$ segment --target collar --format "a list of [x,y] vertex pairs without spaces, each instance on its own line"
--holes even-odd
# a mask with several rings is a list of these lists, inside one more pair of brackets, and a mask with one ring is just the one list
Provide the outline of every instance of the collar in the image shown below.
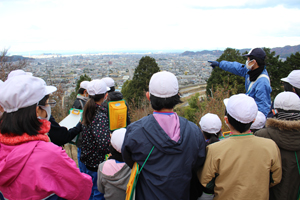
[[154,111],[153,114],[157,114],[168,115],[172,115],[176,113],[172,112],[166,112]]
[[18,145],[26,142],[39,140],[41,141],[50,142],[50,140],[47,134],[49,132],[51,124],[49,121],[45,120],[41,119],[43,120],[38,120],[43,123],[42,124],[39,131],[38,132],[39,134],[32,136],[25,133],[20,136],[19,135],[7,134],[1,134],[0,132],[0,143],[2,143],[8,145]]
[[253,135],[253,133],[247,133],[249,134],[244,134],[230,135],[230,137],[246,136]]

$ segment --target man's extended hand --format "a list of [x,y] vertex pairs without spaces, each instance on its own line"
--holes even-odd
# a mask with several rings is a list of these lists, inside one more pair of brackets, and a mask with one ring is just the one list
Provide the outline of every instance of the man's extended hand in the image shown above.
[[207,61],[212,64],[209,65],[214,69],[216,66],[219,66],[219,62],[217,61]]

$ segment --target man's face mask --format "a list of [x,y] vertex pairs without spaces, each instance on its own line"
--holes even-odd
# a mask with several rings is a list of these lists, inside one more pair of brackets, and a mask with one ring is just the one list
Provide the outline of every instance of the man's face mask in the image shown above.
[[250,63],[255,60],[249,60],[251,61],[247,60],[245,64],[247,68],[247,69],[251,70],[251,69],[254,65],[255,64],[249,65],[249,63]]

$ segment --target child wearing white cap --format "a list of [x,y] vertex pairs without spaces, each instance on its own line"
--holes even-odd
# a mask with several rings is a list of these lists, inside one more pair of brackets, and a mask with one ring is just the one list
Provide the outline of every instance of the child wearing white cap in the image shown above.
[[199,123],[201,129],[206,139],[207,146],[208,145],[219,141],[219,137],[221,133],[222,123],[219,117],[215,114],[207,113],[201,119]]
[[72,108],[81,109],[82,111],[88,99],[88,95],[89,95],[87,91],[87,86],[88,88],[89,81],[82,81],[80,84],[80,89],[79,87],[78,93],[76,99],[73,104]]
[[105,160],[105,155],[109,153],[110,135],[108,119],[107,114],[107,110],[101,105],[107,96],[107,92],[109,89],[104,81],[96,79],[89,82],[87,89],[88,93],[90,97],[84,108],[83,114],[82,129],[82,148],[80,160],[86,167],[86,173],[92,177],[93,181],[93,186],[91,195],[89,199],[104,199],[103,193],[99,192],[97,188],[97,173],[99,164]]
[[25,75],[12,76],[1,85],[0,90],[1,95],[0,100],[0,104],[3,108],[4,112],[0,119],[0,147],[1,151],[0,162],[0,190],[6,199],[88,199],[92,186],[92,179],[87,175],[79,172],[75,162],[58,146],[50,142],[49,138],[47,134],[50,129],[50,122],[46,119],[47,111],[42,111],[38,104],[43,98],[56,90],[54,86],[47,86],[44,80],[36,77]]
[[126,132],[124,142],[122,148],[122,154],[124,160],[131,168],[136,161],[141,167],[151,151],[151,153],[139,176],[136,189],[136,200],[171,199],[189,199],[190,193],[190,183],[192,176],[192,171],[197,170],[202,166],[205,158],[205,140],[198,126],[184,118],[178,116],[173,110],[176,105],[181,102],[178,93],[178,82],[175,75],[166,71],[161,71],[152,75],[149,84],[149,92],[146,93],[146,97],[150,100],[151,105],[154,110],[153,114],[147,116],[129,125]]
[[283,81],[284,86],[284,90],[287,91],[293,92],[297,94],[299,98],[300,96],[300,70],[293,70],[286,78],[282,78],[281,81]]
[[257,115],[254,122],[252,124],[250,128],[250,129],[253,134],[257,131],[263,128],[264,128],[266,122],[266,118],[264,114],[261,112],[259,111],[258,110]]
[[255,133],[256,136],[273,139],[278,146],[280,150],[282,159],[282,179],[280,183],[274,187],[270,188],[270,198],[268,198],[272,200],[293,199],[299,199],[298,193],[299,195],[300,185],[300,180],[299,175],[300,169],[298,163],[300,163],[300,99],[295,93],[291,92],[283,92],[278,94],[275,98],[274,102],[274,106],[275,114],[273,118],[268,118],[266,124],[266,128],[260,130]]
[[231,199],[235,200],[248,199],[269,199],[269,188],[279,183],[282,175],[280,153],[276,144],[272,140],[254,136],[250,131],[250,127],[257,115],[258,108],[253,98],[243,94],[238,94],[230,97],[226,104],[227,115],[224,118],[231,132],[230,138],[207,146],[207,157],[201,174],[200,181],[203,186],[214,190],[214,200],[223,199]]
[[106,200],[116,200],[125,199],[126,195],[127,184],[130,178],[131,170],[127,164],[123,160],[121,152],[121,148],[123,143],[126,130],[125,128],[121,128],[114,131],[111,137],[111,144],[110,149],[111,155],[108,160],[103,162],[99,165],[98,172],[98,182],[97,180],[98,190],[103,193]]

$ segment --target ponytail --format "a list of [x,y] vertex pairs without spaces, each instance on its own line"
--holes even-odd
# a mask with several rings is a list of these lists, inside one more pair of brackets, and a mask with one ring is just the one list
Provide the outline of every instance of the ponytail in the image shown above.
[[83,119],[82,124],[86,126],[87,126],[92,123],[94,117],[96,113],[96,102],[97,102],[103,98],[104,98],[105,94],[96,94],[98,95],[88,96],[90,97],[89,99],[85,105],[83,111]]

